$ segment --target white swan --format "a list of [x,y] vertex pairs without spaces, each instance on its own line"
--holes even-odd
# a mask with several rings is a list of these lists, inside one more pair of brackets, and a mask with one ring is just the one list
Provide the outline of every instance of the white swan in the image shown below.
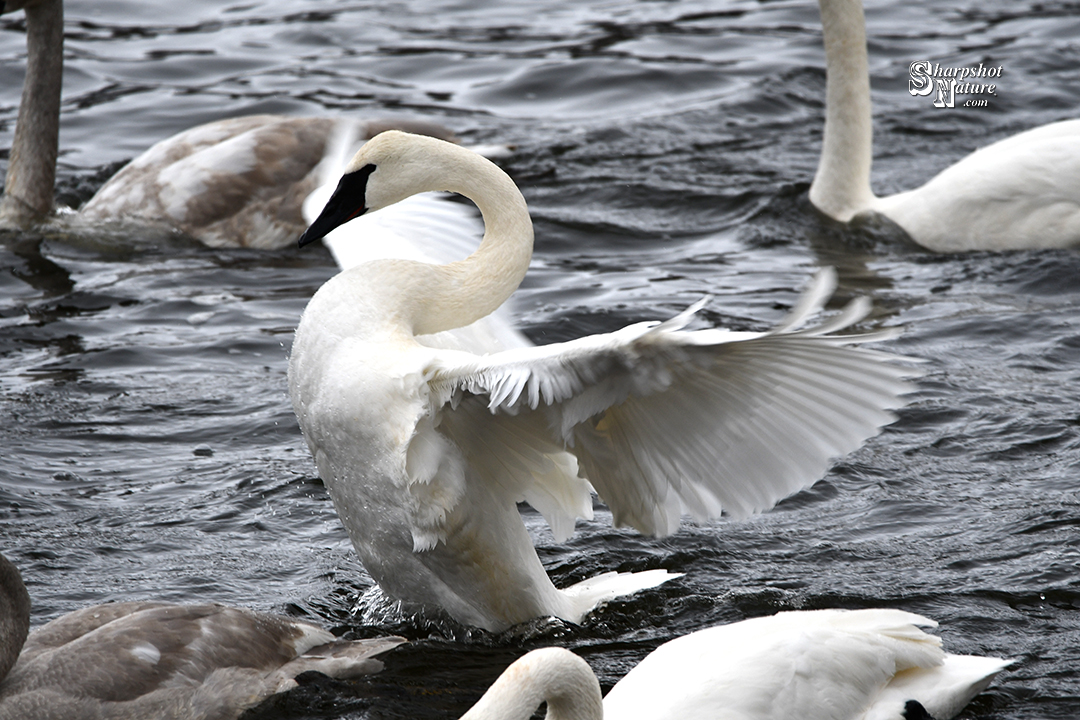
[[[452,139],[451,131],[434,123],[414,120],[370,120],[258,115],[226,119],[201,125],[160,141],[115,174],[81,209],[77,218],[96,224],[114,220],[174,228],[213,247],[281,248],[292,242],[306,227],[301,204],[325,181],[336,180],[349,156],[339,158],[341,145],[361,142],[390,127]],[[2,12],[25,9],[27,29],[27,71],[0,209],[0,227],[31,225],[52,217],[63,66],[63,8],[61,0],[9,0],[0,6]],[[423,256],[430,246],[438,252],[448,232],[471,238],[474,245],[482,230],[473,210],[430,197],[402,210],[415,225],[415,216],[423,214],[438,237],[438,246],[426,241],[430,234],[414,233],[406,244],[394,230],[396,220],[387,218],[367,230],[367,243],[381,252]],[[363,244],[352,242],[346,254],[331,248],[342,267],[348,267]],[[506,148],[491,146],[482,149],[490,154]]]
[[898,609],[828,610],[786,612],[698,631],[661,645],[616,684],[602,701],[598,681],[586,662],[568,650],[553,647],[532,651],[511,665],[461,720],[527,720],[541,703],[547,701],[547,720],[790,720],[895,720],[930,717],[941,720],[953,717],[1011,661],[985,657],[945,654],[938,637],[924,633],[916,626],[935,626],[936,622]]
[[380,671],[382,663],[373,658],[405,641],[394,637],[341,642],[323,628],[285,617],[210,604],[180,605],[161,602],[121,602],[90,607],[60,617],[29,634],[30,598],[16,568],[0,554],[0,719],[62,717],[71,720],[138,718],[235,718],[271,695],[296,687],[296,676],[311,669],[341,679]]
[[389,596],[442,607],[459,621],[495,630],[538,616],[554,615],[576,623],[598,602],[667,580],[664,571],[592,578],[560,592],[552,585],[537,557],[515,505],[524,499],[543,514],[560,542],[572,533],[576,517],[592,517],[589,481],[613,510],[615,522],[656,536],[675,532],[685,511],[704,519],[724,510],[737,518],[765,508],[819,479],[832,457],[851,451],[890,420],[911,372],[886,362],[886,355],[847,346],[891,336],[889,332],[847,337],[830,334],[861,319],[868,306],[860,301],[821,326],[794,331],[831,293],[833,274],[823,271],[791,316],[770,332],[682,331],[696,307],[665,323],[644,323],[566,343],[484,354],[432,348],[422,337],[482,319],[502,304],[526,274],[532,250],[532,227],[525,201],[509,176],[477,154],[440,140],[391,131],[370,140],[356,155],[324,210],[299,241],[306,245],[350,219],[424,191],[451,190],[476,202],[487,224],[483,242],[469,258],[442,266],[402,260],[377,260],[353,267],[328,281],[312,298],[297,328],[288,372],[294,411],[336,508],[366,568]]
[[879,212],[900,226],[919,244],[940,252],[1068,247],[1080,244],[1080,120],[1062,121],[1030,130],[986,146],[939,173],[922,187],[886,197],[876,197],[871,190],[872,122],[864,16],[861,0],[820,0],[827,69],[826,119],[821,159],[810,190],[810,200],[817,208],[834,219],[846,222],[862,212]]

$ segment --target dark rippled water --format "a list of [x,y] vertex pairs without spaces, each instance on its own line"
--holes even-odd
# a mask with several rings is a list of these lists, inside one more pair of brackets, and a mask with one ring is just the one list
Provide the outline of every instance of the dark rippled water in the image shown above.
[[[818,486],[747,522],[690,527],[663,542],[612,529],[603,516],[557,546],[537,517],[528,517],[545,563],[560,586],[603,570],[662,567],[687,574],[662,588],[606,607],[581,627],[540,623],[499,638],[401,622],[370,626],[349,613],[371,583],[352,551],[300,437],[286,397],[284,371],[292,331],[309,296],[336,270],[327,252],[212,251],[174,238],[69,238],[57,232],[0,237],[0,544],[27,576],[37,624],[90,603],[132,599],[212,600],[292,613],[359,635],[396,631],[419,641],[392,653],[385,673],[358,683],[314,683],[259,710],[259,717],[457,717],[508,662],[525,648],[558,642],[584,654],[608,687],[660,641],[709,625],[791,608],[895,606],[933,616],[952,650],[1017,658],[1018,663],[965,711],[966,718],[1071,718],[1080,713],[1080,253],[1051,251],[934,256],[880,228],[841,230],[815,216],[805,197],[819,151],[824,75],[817,11],[812,2],[466,2],[140,2],[68,2],[60,182],[63,202],[84,201],[112,170],[156,141],[200,122],[247,113],[394,115],[440,119],[469,140],[514,143],[518,152],[505,164],[531,204],[538,235],[534,270],[517,297],[516,316],[530,336],[543,343],[668,315],[710,292],[709,322],[757,329],[778,318],[817,265],[839,266],[842,298],[869,293],[878,311],[869,324],[904,324],[908,331],[891,349],[927,359],[925,380],[898,422],[836,466]],[[1032,126],[1073,116],[1080,101],[1080,11],[1068,2],[874,2],[868,10],[876,131],[875,189],[882,194],[913,186],[980,145]],[[908,62],[1003,65],[999,91],[988,108],[940,110],[906,92]],[[21,16],[0,19],[0,148],[9,148],[25,60]]]

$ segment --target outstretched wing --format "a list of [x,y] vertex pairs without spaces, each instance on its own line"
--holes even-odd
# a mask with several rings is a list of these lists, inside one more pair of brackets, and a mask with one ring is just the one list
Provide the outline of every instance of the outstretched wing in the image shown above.
[[836,317],[813,327],[794,329],[821,307],[836,285],[833,271],[822,271],[788,318],[767,333],[747,333],[719,330],[683,331],[696,307],[665,323],[641,323],[610,333],[554,345],[516,349],[480,358],[446,354],[432,373],[431,388],[452,407],[484,398],[491,413],[510,416],[544,414],[546,423],[531,420],[520,427],[541,428],[576,456],[585,475],[612,510],[615,522],[658,537],[675,532],[684,512],[700,519],[717,516],[722,509],[737,518],[769,508],[783,498],[814,483],[826,472],[830,459],[851,451],[895,418],[890,411],[904,404],[901,396],[913,388],[903,379],[916,374],[891,356],[857,346],[894,336],[890,330],[858,335],[834,334],[864,317],[869,303],[857,300]]

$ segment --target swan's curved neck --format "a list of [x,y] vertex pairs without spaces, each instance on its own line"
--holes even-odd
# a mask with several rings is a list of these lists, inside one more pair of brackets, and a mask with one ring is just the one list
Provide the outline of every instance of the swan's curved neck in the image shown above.
[[[383,207],[415,193],[430,191],[451,191],[466,196],[476,204],[484,218],[485,234],[477,250],[466,258],[443,266],[405,261],[382,261],[364,270],[357,268],[365,277],[356,283],[358,299],[419,336],[466,326],[490,314],[506,301],[524,278],[532,255],[533,231],[527,205],[516,185],[501,169],[476,153],[437,139],[396,134],[409,140],[401,142],[401,158],[376,169],[369,182],[368,200],[376,194],[372,208]],[[370,143],[394,144],[381,136]]]
[[870,184],[870,174],[872,159],[872,117],[864,16],[861,0],[819,0],[826,57],[826,117],[821,158],[810,192],[810,199],[820,210],[835,218],[846,222],[856,213],[870,207],[874,199]]
[[5,677],[17,660],[28,633],[30,621],[30,599],[19,573],[13,564],[0,554],[0,682]]
[[481,212],[485,226],[484,238],[476,251],[466,259],[439,267],[443,281],[438,288],[431,288],[427,295],[425,308],[414,317],[415,334],[425,334],[465,326],[490,314],[503,304],[517,288],[527,273],[533,250],[533,228],[525,200],[512,180],[498,167],[476,154],[463,150],[470,172],[457,172],[445,189],[460,193],[473,201]]
[[588,664],[570,651],[560,648],[546,648],[530,652],[507,668],[477,703],[460,720],[527,720],[542,702],[547,702],[546,720],[603,720],[603,707],[599,683]]
[[4,194],[0,201],[0,224],[26,225],[46,218],[53,210],[55,172],[58,149],[59,117],[63,62],[63,9],[61,0],[41,0],[25,6],[27,30],[27,69],[5,183]]

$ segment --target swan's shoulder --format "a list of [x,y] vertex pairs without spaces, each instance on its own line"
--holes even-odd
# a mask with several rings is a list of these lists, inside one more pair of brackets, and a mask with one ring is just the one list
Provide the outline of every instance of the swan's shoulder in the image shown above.
[[875,200],[873,209],[883,213],[899,224],[922,245],[938,251],[995,250],[1066,247],[1080,243],[1080,120],[1055,123],[1030,130],[1002,140],[978,150],[943,170],[920,188]]
[[1080,137],[1080,119],[1073,119],[1045,124],[1004,138],[975,151],[973,155],[984,153],[988,154],[1001,153],[1025,148],[1030,143],[1040,143],[1047,140],[1075,138]]
[[90,220],[138,218],[153,222],[164,222],[212,246],[280,247],[295,239],[305,228],[300,205],[316,185],[314,170],[323,158],[326,142],[337,121],[329,118],[296,118],[262,115],[229,119],[198,126],[156,144],[113,176],[80,212]]

